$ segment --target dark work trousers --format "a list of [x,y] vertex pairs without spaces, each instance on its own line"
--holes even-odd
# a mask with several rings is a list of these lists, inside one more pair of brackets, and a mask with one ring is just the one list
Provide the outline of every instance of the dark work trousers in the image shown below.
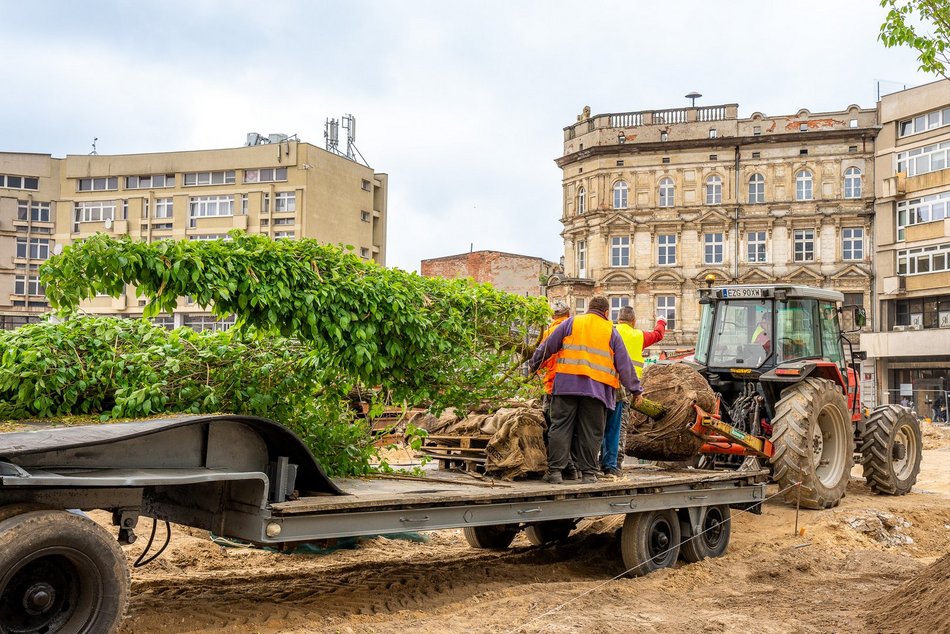
[[565,469],[573,456],[577,469],[583,473],[596,473],[598,469],[598,455],[602,441],[606,418],[606,409],[603,403],[596,398],[584,396],[569,396],[553,395],[550,412],[551,426],[548,432],[548,471],[557,471]]

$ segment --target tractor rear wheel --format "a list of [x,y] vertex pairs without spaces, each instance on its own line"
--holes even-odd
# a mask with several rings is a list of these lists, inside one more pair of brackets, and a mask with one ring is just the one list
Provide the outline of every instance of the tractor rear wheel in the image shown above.
[[919,423],[912,413],[905,408],[895,405],[884,405],[873,410],[868,418],[860,443],[864,476],[871,490],[877,494],[903,495],[909,492],[915,483],[919,472],[922,453],[922,437]]
[[563,541],[570,535],[576,524],[574,520],[568,519],[563,520],[550,520],[529,525],[525,530],[525,535],[530,543],[537,546]]
[[818,378],[808,378],[784,390],[782,398],[776,404],[772,438],[775,452],[771,460],[774,467],[774,479],[785,492],[784,497],[787,502],[794,503],[799,502],[803,508],[820,509],[835,507],[844,496],[853,462],[854,434],[845,396],[834,382]]
[[463,533],[469,545],[474,548],[493,550],[504,550],[508,548],[514,539],[518,531],[518,524],[506,524],[504,525],[472,526],[463,528]]

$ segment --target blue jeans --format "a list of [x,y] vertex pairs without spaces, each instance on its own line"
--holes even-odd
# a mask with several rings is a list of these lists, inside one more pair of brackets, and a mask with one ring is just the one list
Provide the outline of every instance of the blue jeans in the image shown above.
[[608,412],[601,449],[600,458],[600,466],[603,471],[609,468],[620,468],[621,461],[618,461],[618,453],[620,438],[623,402],[618,399],[614,410]]

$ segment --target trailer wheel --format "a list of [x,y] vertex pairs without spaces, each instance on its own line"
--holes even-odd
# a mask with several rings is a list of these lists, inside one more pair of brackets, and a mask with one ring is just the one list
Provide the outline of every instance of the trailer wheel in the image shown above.
[[661,568],[670,567],[674,565],[679,555],[681,536],[680,523],[675,511],[671,509],[627,514],[621,534],[621,549],[624,564],[630,576],[642,576]]
[[853,462],[854,433],[845,397],[836,383],[823,379],[807,378],[784,390],[782,398],[776,403],[772,439],[775,451],[771,461],[774,466],[774,479],[784,491],[785,501],[794,504],[799,500],[802,507],[814,509],[830,508],[836,506],[844,496]]
[[681,522],[681,531],[683,538],[680,555],[683,560],[689,562],[697,562],[707,558],[721,557],[728,548],[731,532],[731,509],[726,504],[702,508],[698,534],[693,535],[692,524],[688,521],[688,514],[684,513],[686,520]]
[[525,534],[529,542],[534,545],[539,546],[551,543],[563,541],[568,537],[576,525],[574,520],[566,519],[564,520],[552,520],[529,525],[525,530]]
[[877,494],[903,495],[909,492],[915,483],[919,472],[922,453],[922,438],[919,423],[907,409],[896,405],[884,405],[872,411],[865,425],[865,431],[860,441],[860,451],[862,455],[863,473],[871,490]]
[[511,525],[497,525],[465,527],[463,530],[464,535],[469,545],[474,548],[494,550],[504,550],[508,548],[519,530],[516,524]]
[[52,634],[58,632],[115,632],[122,618],[128,601],[130,582],[125,558],[116,540],[104,529],[85,517],[59,510],[43,510],[19,514],[0,521],[0,620],[4,632]]

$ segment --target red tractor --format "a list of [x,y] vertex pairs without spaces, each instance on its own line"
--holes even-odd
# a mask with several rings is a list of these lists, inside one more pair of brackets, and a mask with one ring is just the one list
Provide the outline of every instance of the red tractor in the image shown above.
[[719,398],[714,412],[698,411],[694,432],[704,437],[703,460],[706,464],[740,463],[750,456],[770,460],[774,480],[785,490],[786,500],[808,508],[829,508],[838,504],[845,491],[854,462],[860,463],[871,491],[899,496],[908,493],[917,479],[923,447],[918,421],[906,408],[896,405],[880,405],[865,416],[860,400],[856,353],[840,327],[841,316],[848,313],[857,330],[867,321],[862,308],[842,307],[843,295],[836,291],[792,285],[714,287],[700,290],[701,318],[695,356],[699,369]]

